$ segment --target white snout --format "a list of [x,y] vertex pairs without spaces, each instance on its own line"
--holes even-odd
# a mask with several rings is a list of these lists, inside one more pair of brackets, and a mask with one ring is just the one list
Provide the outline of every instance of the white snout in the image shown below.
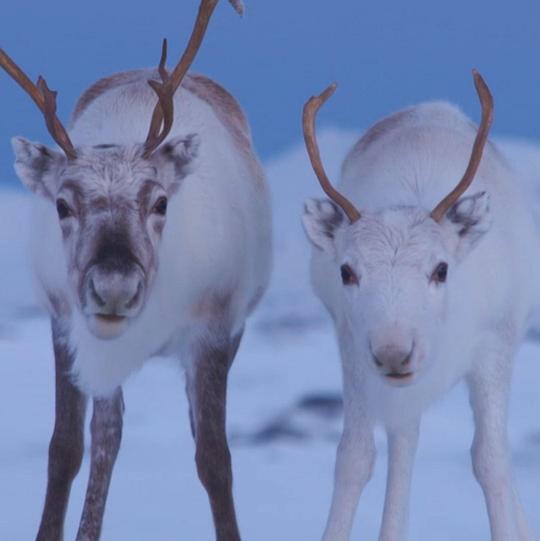
[[372,365],[377,371],[389,384],[400,386],[407,385],[413,381],[418,367],[418,351],[411,333],[406,333],[395,328],[391,330],[373,333],[370,340],[370,349]]

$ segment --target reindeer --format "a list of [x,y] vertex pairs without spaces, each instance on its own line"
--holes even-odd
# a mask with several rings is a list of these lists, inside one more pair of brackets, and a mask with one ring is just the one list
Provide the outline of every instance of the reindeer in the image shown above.
[[[474,474],[483,489],[493,541],[533,540],[512,479],[507,438],[507,410],[513,359],[526,330],[529,315],[540,299],[538,279],[530,270],[540,265],[540,241],[516,177],[492,143],[487,142],[494,104],[488,88],[478,72],[472,72],[482,107],[482,120],[475,137],[475,126],[456,108],[446,103],[425,103],[394,114],[375,124],[364,134],[344,160],[339,190],[333,187],[324,170],[315,136],[315,121],[318,110],[336,89],[334,84],[305,104],[303,120],[305,141],[314,171],[329,199],[306,201],[303,224],[313,246],[311,271],[314,290],[333,318],[341,355],[344,392],[344,428],[337,452],[332,503],[323,540],[340,541],[349,539],[359,497],[371,475],[375,458],[373,427],[380,423],[386,430],[388,442],[388,473],[385,501],[379,540],[390,541],[406,538],[410,487],[422,411],[461,379],[467,384],[475,423],[475,433],[471,451]],[[465,166],[473,139],[473,147],[464,176],[455,184]]]
[[[38,540],[62,540],[64,518],[72,481],[79,469],[83,453],[83,428],[87,396],[93,397],[91,464],[89,481],[77,541],[99,539],[109,483],[121,440],[123,405],[121,384],[149,358],[157,354],[178,357],[184,368],[198,475],[208,494],[218,541],[240,540],[233,501],[231,461],[225,430],[227,374],[239,347],[245,322],[267,287],[271,262],[271,229],[269,195],[264,175],[253,148],[248,124],[237,102],[228,92],[206,77],[186,74],[199,48],[218,0],[202,0],[191,38],[180,61],[170,73],[165,69],[166,41],[159,69],[130,71],[102,79],[89,88],[78,101],[68,134],[56,115],[56,96],[41,77],[35,86],[7,54],[0,50],[0,64],[42,110],[48,130],[63,152],[17,137],[12,141],[16,159],[15,168],[22,182],[36,194],[32,247],[37,280],[51,318],[56,370],[56,419],[50,446],[47,491]],[[238,0],[230,0],[238,12],[243,7]]]

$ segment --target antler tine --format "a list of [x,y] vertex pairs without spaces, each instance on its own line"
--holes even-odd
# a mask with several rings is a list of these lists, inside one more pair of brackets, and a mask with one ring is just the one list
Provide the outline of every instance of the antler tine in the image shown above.
[[[171,86],[170,77],[166,67],[167,54],[168,44],[165,38],[162,43],[162,51],[158,69],[162,82],[149,80],[148,83],[157,95],[158,101],[156,108],[160,110],[160,115],[153,114],[144,147],[143,157],[148,158],[155,149],[161,144],[172,128],[174,114],[173,95],[171,91]],[[163,119],[163,128],[160,132],[160,130]]]
[[166,68],[167,55],[168,51],[168,43],[166,38],[164,38],[162,44],[162,49],[160,61],[158,68],[158,71],[163,82],[168,78],[169,74]]
[[435,221],[440,222],[451,207],[468,188],[473,181],[481,161],[482,156],[488,137],[493,118],[493,98],[489,89],[483,78],[477,70],[473,70],[473,75],[475,87],[478,94],[482,109],[482,117],[473,146],[469,162],[465,172],[461,180],[458,184],[435,208],[431,213],[431,216]]
[[56,114],[57,106],[56,100],[57,92],[49,89],[45,80],[39,75],[37,85],[42,94],[44,101],[43,113],[48,130],[51,135],[70,160],[76,159],[77,155],[74,147],[65,129],[58,119]]
[[158,106],[163,114],[163,126],[160,132],[161,123],[161,119],[154,120],[153,117],[145,145],[145,149],[143,155],[144,158],[149,158],[153,151],[162,143],[169,133],[173,125],[174,113],[174,103],[173,98],[174,94],[171,90],[170,78],[162,83],[151,80],[147,82],[158,96]]
[[334,188],[324,170],[316,137],[315,126],[316,115],[321,107],[336,90],[338,84],[334,83],[328,87],[318,96],[312,96],[306,103],[303,110],[303,129],[305,144],[313,169],[324,191],[328,197],[341,207],[351,221],[354,222],[360,219],[361,215],[352,202]]
[[0,65],[25,91],[43,113],[48,131],[52,137],[70,160],[76,159],[77,155],[74,147],[64,127],[56,115],[56,97],[57,93],[49,89],[44,79],[40,75],[36,86],[20,68],[7,54],[3,49],[0,49]]
[[245,11],[245,8],[243,4],[242,0],[229,0],[229,1],[237,13],[241,16],[243,16]]
[[[173,97],[194,60],[204,38],[210,19],[219,0],[201,0],[196,20],[189,40],[185,50],[180,60],[171,73],[161,86],[164,92],[166,88],[171,94],[167,99],[167,113],[163,108],[164,96],[158,96],[158,102],[155,107],[153,113],[148,136],[144,146],[145,147],[144,156],[148,157],[166,137],[172,127]],[[238,13],[243,13],[243,6],[241,0],[229,0]],[[161,125],[163,119],[165,119],[160,135],[156,137],[156,131]],[[171,115],[170,119],[165,118],[167,114]],[[155,85],[150,86],[155,90]],[[160,72],[163,79],[163,74]]]

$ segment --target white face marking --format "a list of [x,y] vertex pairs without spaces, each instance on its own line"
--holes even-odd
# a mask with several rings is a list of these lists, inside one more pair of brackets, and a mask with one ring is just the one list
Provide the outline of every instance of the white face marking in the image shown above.
[[405,385],[415,380],[426,368],[436,352],[441,334],[444,330],[449,295],[460,293],[452,290],[452,275],[455,268],[490,228],[489,196],[484,192],[461,198],[449,211],[441,223],[436,223],[426,210],[416,207],[395,207],[376,213],[363,212],[359,220],[351,224],[340,209],[328,200],[310,200],[306,202],[303,221],[307,235],[317,250],[326,253],[325,269],[334,275],[321,278],[335,285],[319,285],[326,290],[324,302],[333,314],[339,326],[345,326],[351,337],[355,357],[363,360],[389,383],[396,385]]
[[444,323],[447,291],[444,269],[448,265],[450,278],[453,264],[451,239],[444,234],[444,230],[422,211],[407,208],[386,211],[372,215],[364,213],[360,221],[339,229],[335,239],[335,256],[336,266],[341,275],[343,316],[354,338],[355,349],[367,362],[391,384],[401,385],[411,382],[429,359],[431,350],[436,347],[437,329]]

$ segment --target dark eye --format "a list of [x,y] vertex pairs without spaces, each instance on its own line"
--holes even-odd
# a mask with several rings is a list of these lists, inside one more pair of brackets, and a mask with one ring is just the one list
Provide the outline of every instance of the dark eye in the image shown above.
[[159,214],[157,215],[165,216],[167,211],[168,199],[164,196],[158,198],[152,209],[152,213]]
[[73,215],[73,214],[69,206],[65,200],[61,198],[59,198],[56,202],[56,207],[58,216],[60,220],[62,220],[69,217]]
[[433,272],[431,277],[431,281],[438,283],[442,283],[446,282],[448,269],[448,264],[445,262],[440,262],[436,267]]
[[340,268],[342,281],[344,285],[356,285],[359,283],[358,278],[355,273],[348,264],[343,264]]

